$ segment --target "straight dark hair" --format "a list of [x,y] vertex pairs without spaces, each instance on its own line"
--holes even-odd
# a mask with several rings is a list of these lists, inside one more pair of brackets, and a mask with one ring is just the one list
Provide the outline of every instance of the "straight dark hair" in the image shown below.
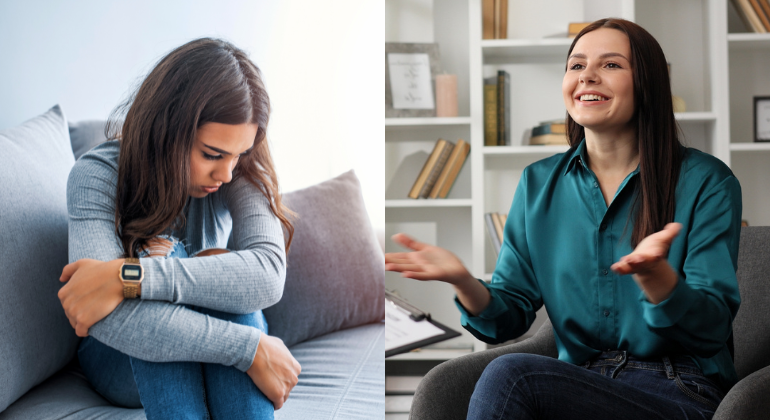
[[226,41],[202,37],[180,46],[160,60],[133,94],[112,112],[107,128],[108,138],[120,140],[115,220],[116,232],[122,243],[125,257],[136,257],[149,240],[161,234],[169,227],[178,227],[184,224],[183,210],[187,201],[190,182],[190,157],[197,129],[210,122],[234,125],[249,123],[258,124],[254,146],[248,154],[240,158],[233,172],[232,182],[244,176],[267,198],[272,212],[281,222],[287,235],[286,244],[287,255],[295,231],[286,214],[294,215],[282,202],[276,173],[266,138],[270,109],[269,99],[259,70],[248,58],[247,54]]
[[[640,158],[639,165],[640,182],[637,183],[632,213],[634,220],[631,243],[634,248],[642,239],[662,229],[668,223],[673,222],[675,213],[675,195],[683,158],[682,146],[679,140],[679,129],[674,116],[670,83],[666,59],[661,47],[651,34],[635,23],[621,19],[609,18],[593,22],[577,35],[569,48],[568,58],[578,41],[585,34],[600,28],[608,28],[620,31],[628,37],[631,51],[630,59],[633,73],[634,113],[631,121],[635,128]],[[567,114],[567,128],[570,145],[575,148],[585,137],[585,130]]]

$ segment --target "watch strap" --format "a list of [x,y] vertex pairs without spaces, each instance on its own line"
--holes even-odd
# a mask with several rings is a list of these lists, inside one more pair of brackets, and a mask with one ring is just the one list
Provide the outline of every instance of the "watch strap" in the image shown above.
[[[133,299],[138,297],[140,282],[128,281],[122,280],[123,286],[123,292],[124,298],[129,298]],[[139,258],[124,258],[124,264],[135,264],[140,265],[140,261]]]

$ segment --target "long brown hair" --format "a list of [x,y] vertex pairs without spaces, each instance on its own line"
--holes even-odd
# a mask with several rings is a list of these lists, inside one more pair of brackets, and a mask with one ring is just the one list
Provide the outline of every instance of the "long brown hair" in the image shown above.
[[[577,35],[569,48],[568,58],[579,39],[587,33],[600,28],[609,28],[621,31],[628,36],[631,52],[630,60],[633,72],[634,98],[634,114],[631,122],[635,126],[640,158],[639,167],[640,182],[636,183],[636,193],[633,207],[634,221],[631,243],[634,248],[645,237],[662,229],[668,223],[673,221],[675,212],[675,195],[683,157],[682,148],[679,138],[679,130],[674,116],[668,68],[664,53],[658,42],[645,29],[627,20],[611,18],[594,21]],[[585,130],[567,114],[567,128],[570,145],[575,148],[585,136]]]
[[254,146],[249,154],[240,158],[233,172],[232,181],[244,176],[268,199],[272,213],[280,220],[287,235],[286,246],[287,255],[293,236],[294,228],[287,215],[294,215],[281,201],[277,177],[266,138],[270,109],[269,99],[259,70],[248,58],[246,53],[227,42],[219,39],[201,38],[180,46],[161,59],[134,93],[112,112],[107,129],[110,138],[120,140],[115,220],[116,232],[122,243],[125,257],[136,257],[148,240],[161,234],[168,228],[184,222],[183,211],[188,198],[190,179],[190,157],[197,129],[208,122],[236,125],[250,123],[259,125]]

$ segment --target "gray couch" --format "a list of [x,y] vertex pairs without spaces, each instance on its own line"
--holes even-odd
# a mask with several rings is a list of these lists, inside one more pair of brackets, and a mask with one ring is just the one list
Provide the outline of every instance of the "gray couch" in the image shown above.
[[[68,258],[66,190],[67,174],[78,156],[105,139],[103,120],[68,124],[59,106],[16,127],[0,132],[0,256],[0,317],[0,420],[23,419],[145,419],[143,410],[114,407],[92,389],[78,366],[76,350],[80,340],[69,325],[57,297],[60,273]],[[276,419],[384,419],[384,257],[367,217],[357,177],[351,171],[312,187],[284,194],[284,202],[301,216],[295,223],[295,237],[289,254],[286,284],[282,301],[265,311],[271,335],[280,336],[303,367],[298,383],[284,407],[276,412]]]
[[[739,312],[733,324],[734,332],[734,361],[740,381],[728,393],[715,414],[713,420],[758,420],[770,418],[770,227],[743,227],[741,234],[737,276],[742,300]],[[525,353],[557,357],[557,350],[550,322],[546,322],[533,337],[518,343],[468,355],[442,363],[430,371],[421,382],[415,394],[410,413],[411,420],[460,420],[466,418],[468,406],[476,382],[487,365],[498,356],[511,353]]]

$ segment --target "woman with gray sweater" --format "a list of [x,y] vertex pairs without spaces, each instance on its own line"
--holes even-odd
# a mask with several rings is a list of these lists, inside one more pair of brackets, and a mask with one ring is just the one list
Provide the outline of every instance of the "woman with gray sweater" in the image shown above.
[[284,284],[287,252],[293,233],[289,210],[283,206],[266,136],[270,104],[258,69],[241,50],[224,41],[204,38],[187,43],[160,60],[132,97],[116,109],[107,128],[109,140],[78,159],[68,179],[69,263],[62,271],[60,299],[70,323],[82,339],[78,353],[83,370],[94,388],[115,405],[144,409],[148,419],[186,418],[273,419],[273,411],[280,408],[297,382],[300,366],[280,339],[269,336],[261,310],[280,301]]

